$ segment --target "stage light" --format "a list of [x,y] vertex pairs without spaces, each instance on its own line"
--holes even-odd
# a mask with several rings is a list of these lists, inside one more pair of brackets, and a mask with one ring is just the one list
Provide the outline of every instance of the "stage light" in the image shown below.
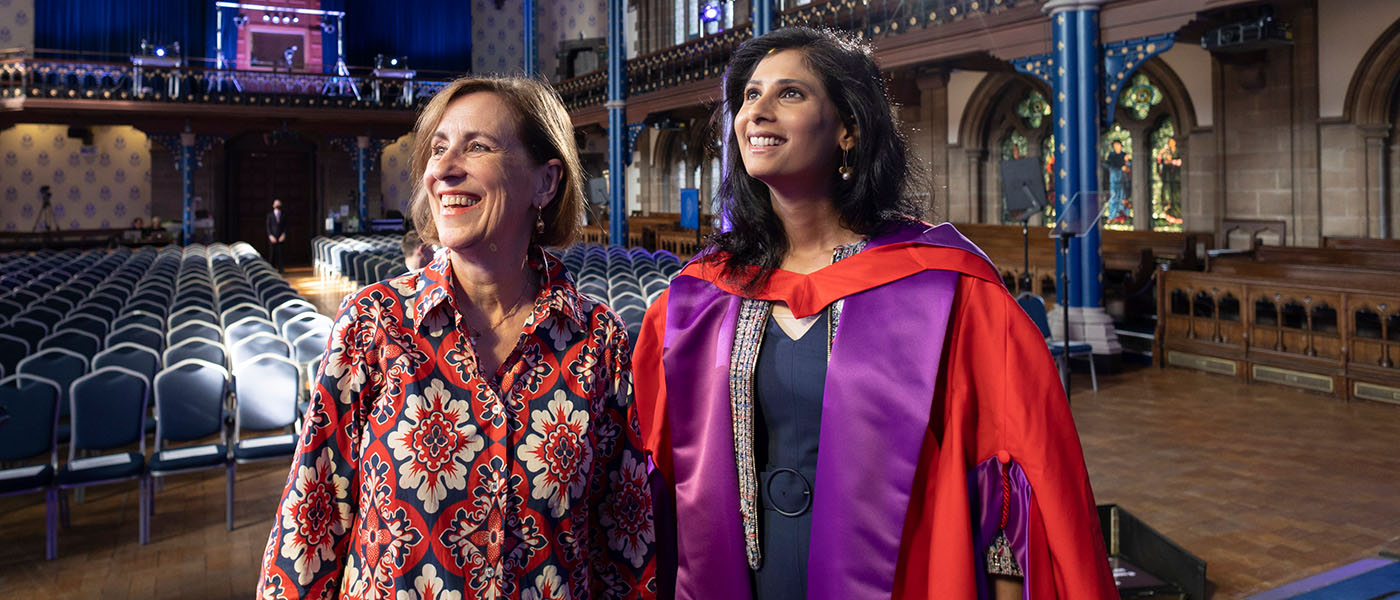
[[154,53],[156,57],[166,57],[166,49],[160,46],[156,46]]
[[397,58],[392,58],[390,61],[390,66],[393,67],[397,67],[399,63],[399,59]]
[[702,22],[716,22],[720,20],[722,16],[722,8],[718,2],[712,1],[705,4],[700,13]]
[[267,14],[265,12],[262,16],[262,21],[266,22],[270,21],[271,17]]
[[300,21],[299,16],[293,16],[292,20],[294,24],[295,23],[299,23]]

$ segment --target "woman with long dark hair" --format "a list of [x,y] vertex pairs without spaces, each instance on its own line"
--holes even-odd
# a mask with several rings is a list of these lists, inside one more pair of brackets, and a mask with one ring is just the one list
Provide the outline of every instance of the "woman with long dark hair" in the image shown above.
[[834,32],[793,27],[761,36],[739,48],[727,69],[719,118],[727,128],[720,204],[729,225],[650,308],[634,354],[634,383],[644,445],[657,467],[658,525],[674,522],[658,532],[661,592],[683,598],[1115,598],[1078,437],[1046,344],[983,253],[950,226],[920,223],[910,189],[914,167],[868,44]]

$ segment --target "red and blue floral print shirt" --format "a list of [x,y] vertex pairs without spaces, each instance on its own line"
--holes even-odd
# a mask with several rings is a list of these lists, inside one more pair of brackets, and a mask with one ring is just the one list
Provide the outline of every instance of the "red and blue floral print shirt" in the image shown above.
[[264,556],[259,585],[259,598],[381,598],[399,600],[521,599],[625,599],[654,597],[654,529],[650,493],[631,394],[627,335],[620,319],[605,306],[577,292],[557,259],[537,252],[531,262],[543,281],[516,347],[495,375],[480,373],[468,329],[454,306],[450,260],[444,251],[427,268],[361,289],[342,303],[303,425],[297,451]]

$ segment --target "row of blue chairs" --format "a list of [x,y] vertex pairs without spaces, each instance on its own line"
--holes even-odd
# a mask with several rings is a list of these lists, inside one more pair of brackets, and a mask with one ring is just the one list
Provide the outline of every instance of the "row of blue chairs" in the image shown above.
[[[43,465],[27,465],[11,477],[0,471],[0,495],[49,489],[47,557],[54,556],[53,503],[64,498],[60,490],[129,479],[92,479],[93,473],[105,477],[115,470],[127,475],[139,471],[143,520],[152,503],[151,481],[184,468],[209,468],[206,462],[229,468],[228,501],[232,508],[234,463],[291,454],[294,447],[293,431],[307,370],[319,359],[330,333],[330,319],[315,312],[249,245],[240,243],[130,252],[40,253],[18,256],[0,255],[0,279],[16,274],[28,281],[2,297],[18,307],[0,304],[0,317],[5,324],[36,325],[37,352],[29,353],[28,340],[19,340],[24,353],[13,364],[19,375],[0,383],[0,420],[6,411],[24,413],[25,395],[35,393],[34,386],[52,389],[51,483],[45,487]],[[140,394],[127,394],[121,406],[140,404],[139,450],[84,463],[88,454],[115,447],[107,437],[83,429],[89,424],[104,422],[75,414],[83,399],[73,395],[75,381],[101,373],[105,382],[116,369],[153,383],[156,391],[155,414],[148,416]],[[220,372],[226,389],[233,389],[219,410],[175,396],[163,406],[158,397],[162,381],[188,369],[202,372],[197,376],[211,380]],[[8,434],[22,426],[13,419],[0,423],[0,463],[35,458],[34,443],[21,444]],[[232,434],[234,443],[167,448],[167,444],[213,435],[188,423],[221,423],[220,441]],[[31,312],[57,298],[72,304],[67,317]],[[66,442],[75,474],[58,477],[57,446]],[[145,455],[145,433],[155,433],[156,452],[135,468],[136,457]],[[240,440],[241,431],[271,431],[275,434]],[[142,544],[148,539],[148,526],[142,521]],[[112,337],[122,331],[132,337]]]
[[568,270],[574,274],[579,291],[607,303],[626,323],[630,340],[636,341],[647,308],[655,301],[682,267],[680,259],[666,250],[650,251],[643,248],[606,247],[594,245],[574,245],[562,251],[561,258]]
[[337,274],[352,280],[361,285],[366,285],[387,279],[407,272],[401,246],[402,234],[371,234],[350,236],[343,235],[318,236],[312,240],[315,267],[320,272]]

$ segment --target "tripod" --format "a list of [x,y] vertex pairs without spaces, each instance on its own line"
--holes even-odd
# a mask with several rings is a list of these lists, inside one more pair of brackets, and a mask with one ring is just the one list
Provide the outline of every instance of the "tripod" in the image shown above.
[[361,99],[360,93],[356,84],[348,72],[348,68],[345,63],[343,57],[338,57],[335,67],[336,75],[330,78],[322,89],[322,95],[328,95],[331,89],[335,89],[338,95],[344,95],[347,86],[357,100]]
[[51,203],[49,197],[43,197],[41,208],[36,218],[32,231],[36,232],[43,231],[57,231],[60,229],[54,215]]

